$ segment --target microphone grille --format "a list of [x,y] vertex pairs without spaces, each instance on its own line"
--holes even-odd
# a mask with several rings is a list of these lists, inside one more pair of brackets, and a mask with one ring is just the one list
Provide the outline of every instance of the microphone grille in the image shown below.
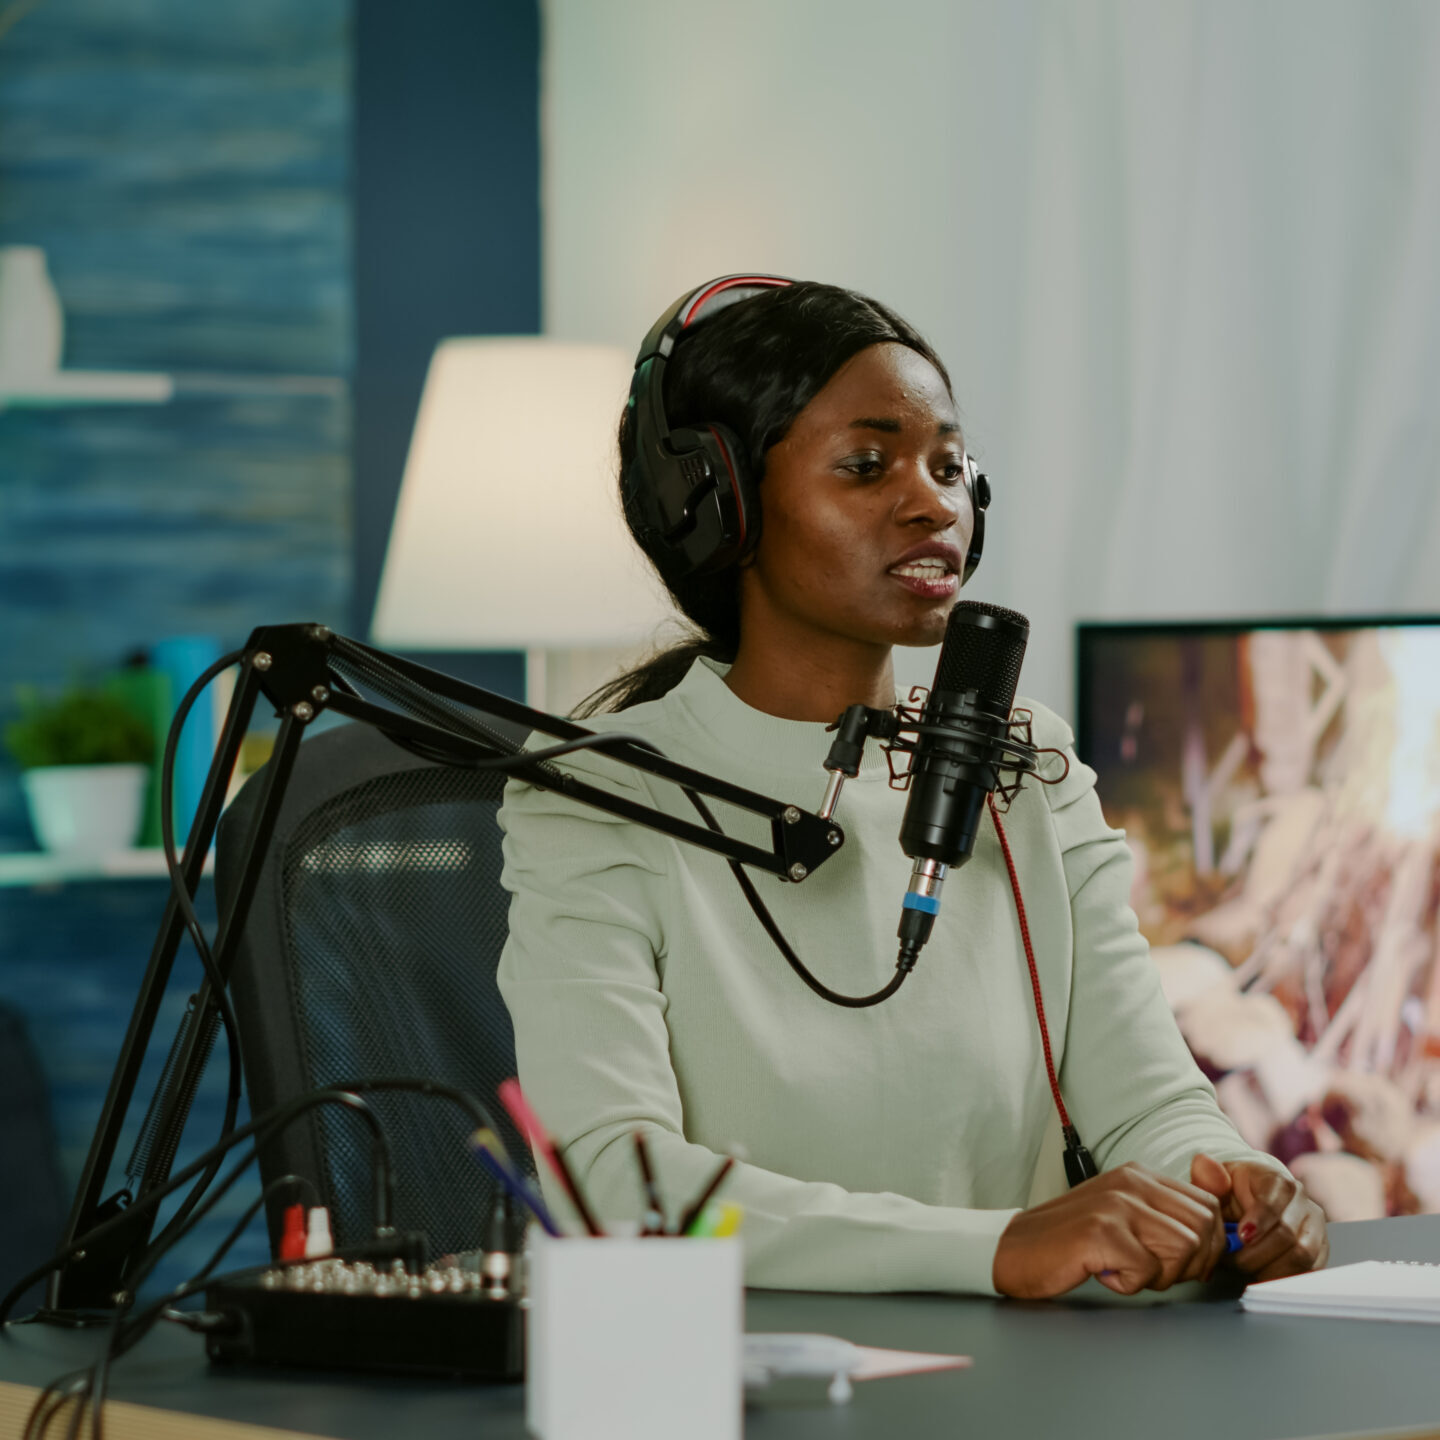
[[976,690],[982,698],[1008,712],[1012,705],[1028,640],[1029,622],[1023,614],[1000,606],[980,602],[965,601],[957,604],[950,616],[932,690],[939,692],[959,693]]

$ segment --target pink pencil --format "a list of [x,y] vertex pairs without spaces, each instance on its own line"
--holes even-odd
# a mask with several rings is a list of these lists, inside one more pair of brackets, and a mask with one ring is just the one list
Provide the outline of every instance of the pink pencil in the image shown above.
[[560,1181],[590,1236],[598,1237],[604,1234],[558,1149],[524,1096],[517,1078],[512,1077],[501,1083],[497,1091],[499,1099],[517,1128],[537,1153],[541,1155]]

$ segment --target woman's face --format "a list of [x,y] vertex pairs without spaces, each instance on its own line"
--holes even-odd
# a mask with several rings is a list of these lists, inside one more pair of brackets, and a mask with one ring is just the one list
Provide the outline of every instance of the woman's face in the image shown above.
[[937,369],[918,353],[898,343],[880,343],[854,355],[798,415],[784,438],[768,452],[761,493],[762,529],[759,546],[741,578],[742,633],[753,617],[873,645],[926,645],[941,642],[949,612],[955,602],[974,521],[962,468],[963,446],[954,404]]

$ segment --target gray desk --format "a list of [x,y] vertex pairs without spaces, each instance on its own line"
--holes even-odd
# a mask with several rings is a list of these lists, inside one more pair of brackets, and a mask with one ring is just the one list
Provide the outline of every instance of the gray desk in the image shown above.
[[[747,1411],[747,1440],[853,1440],[946,1437],[1164,1437],[1168,1440],[1255,1440],[1440,1425],[1440,1326],[1250,1317],[1229,1301],[1137,1306],[1078,1302],[1026,1304],[925,1296],[880,1297],[754,1292],[747,1303],[750,1330],[818,1330],[885,1347],[971,1354],[973,1369],[864,1383],[846,1408],[817,1403],[759,1403]],[[209,1370],[197,1338],[165,1326],[116,1367],[112,1393],[119,1399],[355,1440],[374,1440],[423,1431],[428,1437],[523,1437],[523,1390],[425,1382]],[[39,1385],[87,1360],[96,1338],[34,1326],[10,1326],[0,1344],[0,1379]],[[1439,1215],[1332,1227],[1334,1263],[1368,1258],[1440,1261]]]

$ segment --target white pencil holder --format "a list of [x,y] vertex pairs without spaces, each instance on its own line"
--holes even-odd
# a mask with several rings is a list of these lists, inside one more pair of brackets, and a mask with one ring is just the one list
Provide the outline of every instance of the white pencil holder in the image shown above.
[[539,1237],[530,1254],[527,1359],[527,1426],[541,1440],[737,1440],[742,1426],[743,1265],[741,1247],[736,1239],[551,1239]]

